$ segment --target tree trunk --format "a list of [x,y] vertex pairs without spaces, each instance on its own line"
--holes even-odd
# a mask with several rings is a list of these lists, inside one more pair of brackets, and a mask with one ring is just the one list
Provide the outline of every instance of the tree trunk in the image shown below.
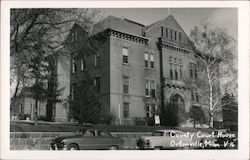
[[35,110],[34,121],[34,125],[37,126],[38,124],[38,111],[37,113],[38,109],[38,100],[35,100]]
[[20,79],[17,80],[17,86],[16,84],[15,91],[13,97],[14,99],[17,95],[17,94],[19,87],[20,83]]
[[209,124],[210,128],[213,128],[214,125],[213,122],[214,117],[213,119],[213,113],[210,117],[210,126]]
[[213,128],[213,110],[214,112],[213,103],[213,90],[212,81],[210,75],[210,70],[208,66],[207,68],[207,73],[209,88],[209,110],[210,114],[209,112],[210,116],[210,126],[209,124],[210,128]]
[[53,103],[51,101],[47,100],[46,111],[46,120],[51,121],[52,121],[52,117],[53,107]]

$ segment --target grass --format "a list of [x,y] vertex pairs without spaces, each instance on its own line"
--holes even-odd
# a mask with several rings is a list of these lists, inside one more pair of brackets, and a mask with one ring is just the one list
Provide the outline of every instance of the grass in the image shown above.
[[[96,125],[90,126],[74,124],[64,123],[41,123],[36,126],[34,126],[34,124],[30,122],[11,122],[10,125],[10,131],[13,132],[74,132],[84,127],[92,127],[101,130],[103,130],[111,132],[151,132],[160,129],[169,129],[172,127],[160,126],[143,126],[119,125]],[[191,128],[179,128],[180,130],[187,131],[196,131],[199,129]]]

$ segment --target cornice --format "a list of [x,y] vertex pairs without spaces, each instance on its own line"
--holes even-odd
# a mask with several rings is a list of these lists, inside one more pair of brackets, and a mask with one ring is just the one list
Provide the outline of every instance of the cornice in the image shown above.
[[148,43],[150,39],[148,38],[137,35],[132,34],[128,33],[115,30],[111,29],[107,29],[106,31],[108,34],[108,35],[123,39],[128,40],[133,42],[142,44],[147,45],[148,45]]

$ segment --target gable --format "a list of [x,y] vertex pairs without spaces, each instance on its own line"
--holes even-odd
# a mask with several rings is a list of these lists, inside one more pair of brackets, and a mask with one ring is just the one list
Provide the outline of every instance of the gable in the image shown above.
[[86,39],[87,39],[88,35],[88,32],[83,28],[79,25],[75,23],[69,33],[68,37],[67,37],[65,42],[68,43],[73,43],[82,41]]
[[160,21],[154,23],[148,26],[145,32],[146,37],[149,37],[158,40],[158,38],[162,37],[163,40],[168,43],[192,50],[192,47],[191,42],[189,38],[179,24],[172,15],[171,15],[166,18]]

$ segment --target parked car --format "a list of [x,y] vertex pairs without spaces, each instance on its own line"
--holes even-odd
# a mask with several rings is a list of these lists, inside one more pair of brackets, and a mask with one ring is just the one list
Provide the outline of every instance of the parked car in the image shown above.
[[50,145],[51,150],[91,150],[106,149],[115,150],[120,149],[123,147],[124,141],[122,138],[113,136],[108,132],[98,130],[94,129],[83,129],[81,130],[76,132],[75,135],[70,136],[60,137],[53,139]]
[[191,134],[185,133],[181,131],[177,130],[171,130],[167,129],[169,130],[158,130],[152,133],[152,136],[144,136],[137,140],[137,148],[142,149],[188,149],[199,148],[199,140],[194,138],[194,135],[191,139]]

